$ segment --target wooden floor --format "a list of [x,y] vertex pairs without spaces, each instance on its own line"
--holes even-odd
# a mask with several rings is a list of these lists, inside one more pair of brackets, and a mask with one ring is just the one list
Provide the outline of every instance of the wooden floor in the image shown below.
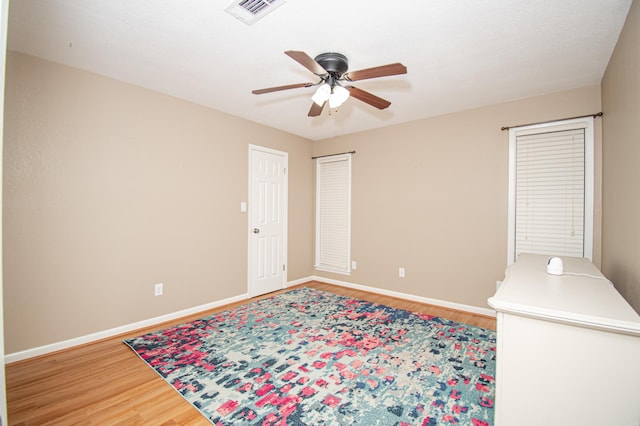
[[[206,425],[210,423],[194,408],[121,342],[123,338],[132,337],[230,308],[248,302],[240,302],[182,319],[70,349],[6,365],[6,371],[9,424],[18,426],[35,425]],[[317,282],[304,284],[311,287],[402,309],[434,315],[465,323],[496,330],[495,318],[472,314]]]

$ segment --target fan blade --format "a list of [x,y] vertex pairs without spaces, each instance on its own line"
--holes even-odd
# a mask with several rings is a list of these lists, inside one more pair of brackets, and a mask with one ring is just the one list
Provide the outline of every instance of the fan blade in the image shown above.
[[402,74],[407,74],[407,67],[400,63],[393,63],[395,64],[390,64],[371,68],[354,71],[346,73],[343,78],[349,81],[356,81],[373,78],[380,77]]
[[258,95],[259,94],[269,93],[277,91],[287,90],[290,89],[313,86],[313,84],[311,83],[301,83],[297,84],[294,84],[269,88],[254,90],[250,93]]
[[302,65],[313,73],[317,75],[322,75],[327,74],[327,71],[319,64],[313,59],[304,52],[302,51],[285,51],[284,53]]
[[379,109],[384,109],[390,106],[390,102],[386,100],[376,96],[370,93],[352,86],[346,87],[350,92],[351,96]]
[[308,114],[309,117],[315,117],[320,115],[323,109],[326,102],[319,106],[314,102],[312,102],[312,104]]

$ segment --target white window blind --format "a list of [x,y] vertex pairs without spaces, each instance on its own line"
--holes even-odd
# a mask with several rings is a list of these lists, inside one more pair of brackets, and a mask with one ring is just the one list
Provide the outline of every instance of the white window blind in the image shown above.
[[345,274],[350,274],[350,232],[351,210],[351,154],[345,154],[316,159],[316,252],[315,269]]
[[522,129],[516,129],[511,137],[510,194],[510,219],[509,263],[513,262],[521,252],[564,256],[591,257],[593,210],[592,192],[593,180],[593,143],[592,126],[582,123],[567,123]]

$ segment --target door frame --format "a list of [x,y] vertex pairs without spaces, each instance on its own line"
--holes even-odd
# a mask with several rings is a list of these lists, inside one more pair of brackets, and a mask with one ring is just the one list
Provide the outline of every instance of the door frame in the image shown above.
[[247,293],[250,298],[254,297],[257,293],[253,279],[253,272],[254,259],[252,258],[254,250],[253,244],[255,240],[252,236],[253,225],[252,221],[253,207],[253,153],[256,151],[264,152],[279,156],[284,159],[285,167],[284,192],[284,207],[282,215],[284,226],[282,238],[282,258],[285,266],[282,276],[282,284],[281,289],[285,288],[288,281],[288,181],[288,152],[287,152],[252,144],[248,144],[248,192],[247,225],[247,238],[248,242],[247,247]]
[[[0,106],[0,223],[2,223],[2,178],[3,162],[4,108],[5,86],[5,75],[7,43],[8,10],[9,4],[9,0],[0,0],[0,99],[2,103]],[[3,277],[0,273],[0,426],[8,423],[7,412],[6,389],[5,364],[4,339],[4,322]],[[2,269],[2,246],[0,243],[0,272]],[[0,224],[0,241],[2,241],[2,228]]]

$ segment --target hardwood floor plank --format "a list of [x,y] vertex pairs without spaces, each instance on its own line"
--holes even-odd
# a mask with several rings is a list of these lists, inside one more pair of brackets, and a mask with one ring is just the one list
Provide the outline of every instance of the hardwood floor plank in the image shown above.
[[421,303],[318,282],[312,282],[242,302],[238,302],[177,320],[73,348],[6,365],[7,395],[9,424],[17,426],[46,425],[204,425],[210,424],[205,418],[131,351],[121,340],[186,322],[246,303],[304,286],[383,304],[397,308],[445,318],[494,330],[496,326],[495,318]]

